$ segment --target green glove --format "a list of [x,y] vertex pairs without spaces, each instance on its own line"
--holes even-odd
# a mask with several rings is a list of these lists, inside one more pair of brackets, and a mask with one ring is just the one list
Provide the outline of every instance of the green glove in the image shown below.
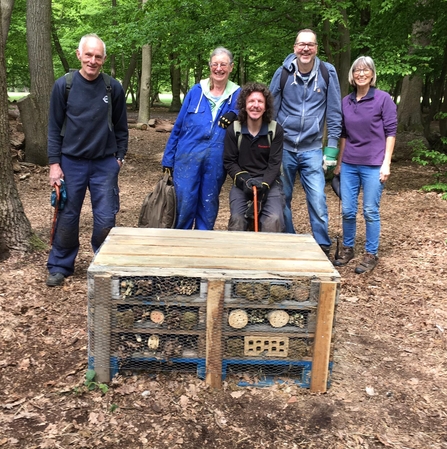
[[323,169],[325,173],[326,173],[328,169],[333,170],[337,164],[337,160],[339,152],[338,148],[329,147],[325,147],[323,151]]

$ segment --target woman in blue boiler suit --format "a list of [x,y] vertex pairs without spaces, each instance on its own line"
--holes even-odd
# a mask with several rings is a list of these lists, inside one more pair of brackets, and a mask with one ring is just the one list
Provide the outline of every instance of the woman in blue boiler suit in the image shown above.
[[226,129],[236,118],[237,114],[236,102],[241,88],[228,79],[234,67],[232,52],[220,46],[211,53],[209,65],[210,76],[192,87],[186,96],[165,149],[162,164],[164,168],[172,172],[177,200],[177,212],[176,229],[187,229],[212,230],[218,213],[220,191],[226,177],[223,161],[224,140]]

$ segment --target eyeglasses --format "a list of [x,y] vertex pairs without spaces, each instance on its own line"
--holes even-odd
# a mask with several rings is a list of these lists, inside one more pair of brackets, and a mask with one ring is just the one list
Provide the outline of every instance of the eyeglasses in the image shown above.
[[371,69],[367,68],[357,68],[352,71],[356,74],[360,74],[362,72],[366,75],[370,73],[371,71]]
[[225,68],[229,66],[231,64],[227,63],[219,63],[213,62],[215,63],[211,63],[210,66],[214,68],[218,68],[220,66],[221,68]]
[[315,48],[318,44],[313,42],[296,42],[295,45],[299,47],[297,48],[304,49],[305,47],[309,47],[307,48],[311,49]]

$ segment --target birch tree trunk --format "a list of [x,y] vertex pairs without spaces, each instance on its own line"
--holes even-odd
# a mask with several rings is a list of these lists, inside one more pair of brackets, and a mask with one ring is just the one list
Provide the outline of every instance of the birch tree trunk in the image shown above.
[[140,83],[139,106],[138,122],[147,124],[150,118],[150,105],[151,71],[151,62],[152,48],[150,44],[145,44],[142,48],[142,63]]

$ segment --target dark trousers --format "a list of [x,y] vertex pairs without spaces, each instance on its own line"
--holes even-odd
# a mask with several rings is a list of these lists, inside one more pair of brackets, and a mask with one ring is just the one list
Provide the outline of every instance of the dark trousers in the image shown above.
[[115,218],[119,208],[119,195],[118,182],[119,166],[114,156],[92,160],[75,158],[62,155],[61,162],[67,193],[67,199],[64,209],[58,212],[57,223],[52,248],[48,257],[47,268],[51,274],[60,273],[68,276],[73,274],[75,261],[79,248],[79,227],[80,215],[86,192],[88,187],[90,193],[93,216],[93,230],[91,240],[93,251],[96,252],[105,239],[109,232],[115,225]]
[[[285,201],[282,189],[279,183],[274,183],[268,192],[267,199],[260,209],[258,216],[259,230],[263,232],[284,232],[284,211]],[[230,211],[231,215],[229,220],[228,231],[247,231],[251,226],[251,220],[244,217],[247,210],[247,203],[251,198],[247,198],[244,192],[234,185],[230,191]]]

